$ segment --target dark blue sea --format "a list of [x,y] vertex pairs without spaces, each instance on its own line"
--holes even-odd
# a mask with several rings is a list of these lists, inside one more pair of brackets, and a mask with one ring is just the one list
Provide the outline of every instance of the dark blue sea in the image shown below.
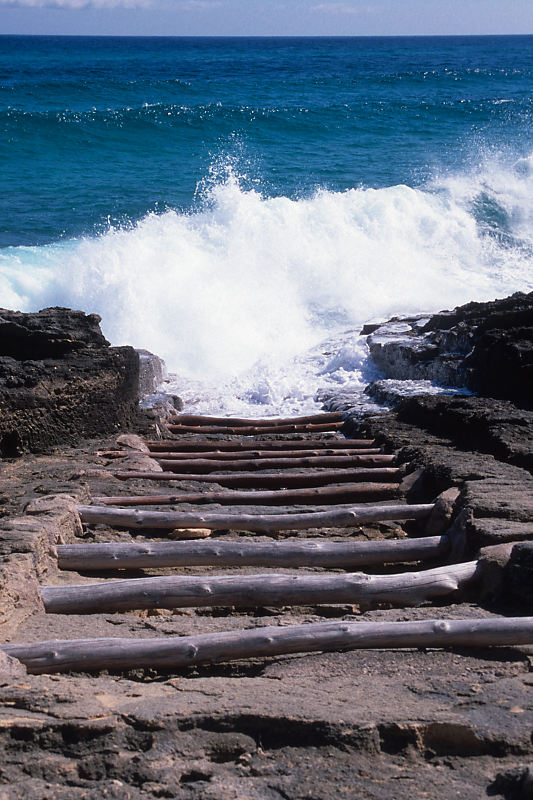
[[366,351],[357,333],[363,322],[415,311],[433,311],[473,299],[487,299],[532,287],[533,250],[533,37],[287,38],[113,38],[0,36],[0,306],[30,310],[62,304],[101,314],[103,331],[114,344],[130,343],[162,354],[201,407],[259,407],[259,412],[306,405],[319,386],[355,387],[363,378]]

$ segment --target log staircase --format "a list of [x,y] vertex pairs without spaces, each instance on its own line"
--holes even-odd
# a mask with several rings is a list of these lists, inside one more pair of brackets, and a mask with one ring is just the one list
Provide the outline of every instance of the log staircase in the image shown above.
[[[434,503],[407,504],[403,487],[404,470],[396,465],[395,454],[385,453],[373,441],[345,438],[342,414],[326,413],[297,418],[256,420],[175,414],[168,422],[169,439],[141,441],[138,452],[153,463],[151,471],[115,469],[126,490],[118,496],[94,496],[91,504],[77,507],[83,523],[144,533],[145,541],[67,544],[56,547],[59,569],[81,571],[164,569],[171,574],[40,588],[47,614],[87,614],[133,610],[220,607],[251,610],[259,606],[277,607],[351,603],[366,609],[383,603],[400,607],[456,597],[475,588],[479,570],[478,561],[456,562],[451,534],[423,535],[424,526],[434,511]],[[533,643],[532,618],[475,618],[392,623],[339,621],[148,639],[84,639],[3,645],[3,650],[24,662],[31,672],[152,667],[174,669],[199,663],[346,648],[478,646]],[[417,537],[363,541],[351,540],[349,531],[387,520],[410,520],[418,523]],[[241,572],[182,574],[178,571],[189,567],[241,568]],[[163,488],[157,493],[128,494],[130,482]],[[124,449],[101,453],[120,467]],[[249,574],[248,567],[284,569],[284,573],[268,572]],[[385,575],[351,571],[375,566]],[[182,541],[150,541],[163,536],[176,537]],[[298,531],[313,531],[313,538],[299,538]],[[254,534],[268,535],[272,540],[259,542]],[[186,489],[191,480],[201,488]]]

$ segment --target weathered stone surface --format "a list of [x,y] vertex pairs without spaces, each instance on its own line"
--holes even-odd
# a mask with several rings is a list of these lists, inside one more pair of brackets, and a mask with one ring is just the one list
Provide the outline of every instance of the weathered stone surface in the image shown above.
[[116,441],[119,446],[125,449],[143,453],[151,453],[143,438],[135,434],[129,433],[131,434],[122,434],[117,437]]
[[0,310],[0,457],[14,457],[27,450],[38,452],[60,444],[74,444],[82,437],[106,433],[131,424],[137,414],[138,402],[138,357],[132,347],[110,348],[99,329],[99,317],[65,309],[57,308],[30,314]]
[[157,461],[149,456],[144,454],[135,454],[131,454],[120,460],[120,470],[123,471],[159,472],[164,471]]
[[457,487],[453,487],[438,495],[435,501],[435,505],[424,527],[424,535],[428,536],[443,535],[450,526],[453,518],[455,505],[460,495],[460,491]]
[[0,653],[0,686],[4,686],[12,684],[23,679],[28,675],[25,667],[20,661],[9,656],[1,650]]

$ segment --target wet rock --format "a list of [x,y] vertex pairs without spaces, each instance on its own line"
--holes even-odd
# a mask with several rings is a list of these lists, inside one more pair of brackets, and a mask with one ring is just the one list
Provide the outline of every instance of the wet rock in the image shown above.
[[370,333],[367,340],[373,360],[388,378],[404,380],[429,380],[442,386],[459,387],[463,386],[472,391],[490,397],[512,400],[522,407],[531,408],[533,404],[533,294],[516,293],[510,297],[485,303],[472,303],[427,318],[415,317],[391,320]]
[[167,374],[166,367],[164,360],[149,351],[141,349],[136,350],[139,356],[139,391],[141,398],[157,391]]

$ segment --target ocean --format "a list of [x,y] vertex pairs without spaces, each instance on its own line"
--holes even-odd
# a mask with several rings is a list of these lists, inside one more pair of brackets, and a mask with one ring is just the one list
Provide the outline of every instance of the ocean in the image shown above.
[[533,289],[533,37],[241,38],[112,38],[0,36],[0,307],[32,311],[58,304],[101,314],[103,331],[112,343],[147,348],[164,357],[174,378],[170,388],[184,397],[190,410],[263,416],[316,410],[316,390],[358,390],[376,375],[359,332],[363,323],[411,313],[435,311],[472,300],[484,300]]

